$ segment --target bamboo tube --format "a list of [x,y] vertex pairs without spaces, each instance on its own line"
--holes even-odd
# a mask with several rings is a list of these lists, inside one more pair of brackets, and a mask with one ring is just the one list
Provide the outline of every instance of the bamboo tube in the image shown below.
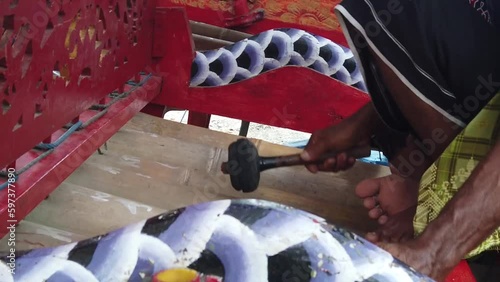
[[[204,23],[193,21],[189,21],[193,39],[195,46],[195,50],[200,51],[217,49],[234,43],[243,40],[252,36],[252,34],[245,33]],[[239,133],[240,136],[246,136],[248,132],[250,122],[246,121],[241,121],[241,125]],[[176,109],[169,109],[165,112],[173,110],[178,110]]]
[[198,51],[209,50],[217,49],[235,43],[228,41],[214,38],[205,36],[204,35],[192,34],[193,40],[195,45],[195,49]]
[[228,41],[235,42],[248,38],[252,36],[251,34],[241,32],[204,23],[194,21],[190,21],[190,25],[192,33],[205,36]]

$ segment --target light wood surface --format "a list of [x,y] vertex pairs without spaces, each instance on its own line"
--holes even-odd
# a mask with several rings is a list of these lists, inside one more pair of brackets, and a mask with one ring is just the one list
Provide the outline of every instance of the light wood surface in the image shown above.
[[[220,164],[227,159],[227,149],[230,143],[241,137],[156,118],[145,114],[138,114],[108,141],[108,150],[102,155],[94,154],[24,220],[17,229],[16,246],[17,250],[62,244],[87,238],[108,232],[128,224],[152,217],[162,212],[201,202],[223,199],[242,198],[263,199],[282,203],[314,213],[333,223],[361,233],[372,229],[375,223],[368,218],[360,200],[354,195],[354,186],[363,179],[387,175],[390,171],[385,167],[362,163],[358,163],[348,172],[311,174],[303,166],[272,169],[261,173],[260,187],[253,193],[246,194],[233,190],[228,177],[220,172]],[[252,139],[256,143],[260,156],[268,156],[298,153],[300,150]],[[4,238],[0,243],[2,251],[8,249]]]

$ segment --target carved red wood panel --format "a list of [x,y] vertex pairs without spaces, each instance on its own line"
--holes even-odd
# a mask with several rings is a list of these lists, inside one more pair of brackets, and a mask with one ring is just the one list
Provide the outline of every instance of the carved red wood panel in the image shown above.
[[[271,29],[284,27],[302,29],[329,39],[341,45],[348,46],[347,41],[342,31],[339,23],[333,11],[334,6],[341,2],[340,0],[257,0],[253,1],[248,1],[250,9],[264,8],[264,18],[248,27],[238,28],[246,33],[256,34]],[[158,7],[183,7],[186,11],[189,19],[214,25],[224,27],[226,18],[234,17],[232,5],[233,1],[217,0],[158,0]]]
[[4,167],[79,115],[83,111],[128,80],[150,63],[151,59],[154,1],[142,0],[86,0],[80,1],[56,0],[6,0],[0,2],[0,101],[2,105],[0,112],[0,168]]
[[[165,87],[162,88],[162,94],[156,97],[153,103],[208,114],[215,114],[248,121],[308,132],[312,132],[337,123],[356,112],[371,100],[367,94],[355,88],[308,68],[291,66],[276,69],[242,81],[219,87],[189,87],[191,64],[194,54],[192,41],[189,35],[190,31],[186,16],[186,11],[181,8],[158,8],[156,17],[154,53],[157,57],[157,64],[154,68],[156,73],[163,77]],[[167,44],[175,39],[179,44]],[[176,58],[175,62],[169,58]]]

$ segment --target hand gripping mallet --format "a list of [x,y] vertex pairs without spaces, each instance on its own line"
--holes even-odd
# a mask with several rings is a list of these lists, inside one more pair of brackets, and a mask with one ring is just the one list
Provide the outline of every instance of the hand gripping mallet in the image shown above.
[[[222,173],[230,175],[231,183],[234,189],[247,193],[255,191],[259,185],[260,177],[260,172],[268,169],[281,167],[301,165],[312,164],[321,164],[326,160],[340,154],[337,152],[331,152],[324,155],[314,162],[307,162],[302,159],[299,154],[283,156],[267,157],[263,157],[259,156],[257,149],[253,143],[247,139],[241,138],[231,144],[228,149],[228,161],[222,163],[221,167]],[[344,152],[350,157],[359,158],[370,156],[371,151],[369,146],[352,149]]]

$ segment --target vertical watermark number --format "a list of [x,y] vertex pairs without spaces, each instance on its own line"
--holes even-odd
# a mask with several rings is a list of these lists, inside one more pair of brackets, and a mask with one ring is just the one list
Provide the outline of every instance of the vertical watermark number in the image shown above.
[[8,212],[7,229],[9,230],[8,235],[8,243],[9,248],[8,261],[7,265],[8,265],[12,274],[15,274],[16,262],[16,255],[15,251],[16,239],[16,227],[17,223],[16,216],[16,173],[15,168],[9,168],[7,172],[8,172],[8,176],[7,199]]

